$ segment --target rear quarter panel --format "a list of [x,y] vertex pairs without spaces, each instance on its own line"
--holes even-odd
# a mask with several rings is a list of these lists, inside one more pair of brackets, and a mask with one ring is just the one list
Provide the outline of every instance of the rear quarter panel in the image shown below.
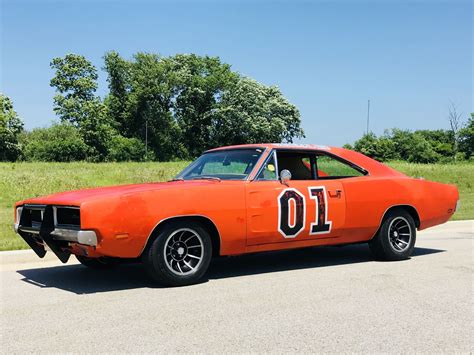
[[344,191],[346,195],[346,222],[344,236],[345,242],[354,242],[370,240],[378,230],[385,212],[391,207],[401,205],[408,205],[415,208],[420,218],[420,230],[428,227],[446,222],[453,215],[458,196],[458,192],[455,186],[401,176],[378,177],[365,176],[343,180]]

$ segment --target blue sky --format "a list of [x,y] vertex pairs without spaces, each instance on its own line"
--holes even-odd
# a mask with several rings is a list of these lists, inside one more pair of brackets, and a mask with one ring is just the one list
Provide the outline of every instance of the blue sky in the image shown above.
[[[138,51],[156,52],[165,55],[184,53],[218,56],[235,70],[266,84],[279,86],[286,97],[300,109],[306,137],[302,142],[336,145],[352,142],[365,131],[367,99],[371,100],[371,130],[380,135],[387,128],[427,129],[448,128],[447,113],[450,100],[456,103],[466,118],[472,110],[472,5],[470,1],[220,1],[43,1],[1,0],[1,91],[11,97],[27,128],[46,126],[55,118],[52,108],[53,89],[48,86],[52,75],[49,63],[53,57],[76,53],[84,55],[99,68],[103,66],[102,55],[111,49],[128,58]],[[107,89],[105,74],[101,70],[99,94],[104,95]]]

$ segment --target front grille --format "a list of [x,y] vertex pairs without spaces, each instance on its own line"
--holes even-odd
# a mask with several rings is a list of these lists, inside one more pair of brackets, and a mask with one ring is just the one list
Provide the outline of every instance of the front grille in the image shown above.
[[[78,207],[60,206],[32,205],[24,205],[21,211],[21,216],[18,223],[19,223],[20,227],[26,227],[31,233],[37,232],[40,230],[43,223],[47,223],[50,227],[66,229],[80,229],[80,210]],[[46,210],[51,211],[47,213],[52,217],[47,221],[45,221],[45,216],[47,215]]]
[[66,226],[74,228],[80,228],[80,211],[78,208],[66,207],[56,207],[56,225],[59,226]]
[[46,206],[44,205],[25,205],[22,210],[21,219],[19,222],[23,227],[31,228],[33,230],[39,230],[41,227],[43,221],[44,213]]
[[31,227],[39,229],[41,226],[44,214],[44,210],[28,210],[30,214]]

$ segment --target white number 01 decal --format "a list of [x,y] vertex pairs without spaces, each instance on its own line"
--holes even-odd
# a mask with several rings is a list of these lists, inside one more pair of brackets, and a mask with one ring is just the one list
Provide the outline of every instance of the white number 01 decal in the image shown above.
[[[306,222],[306,201],[305,197],[301,192],[294,188],[286,188],[278,197],[278,230],[284,238],[294,238],[304,229]],[[332,224],[328,219],[328,212],[326,188],[323,186],[318,186],[314,187],[308,187],[308,190],[310,199],[315,200],[316,206],[316,211],[315,222],[310,224],[310,235],[330,233]],[[294,211],[292,219],[290,211]]]

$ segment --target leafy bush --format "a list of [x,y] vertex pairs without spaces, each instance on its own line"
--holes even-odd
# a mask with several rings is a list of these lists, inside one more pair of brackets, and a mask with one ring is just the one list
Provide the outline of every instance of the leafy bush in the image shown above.
[[355,142],[354,149],[360,152],[377,160],[381,161],[392,160],[398,158],[398,157],[395,151],[395,143],[391,139],[387,137],[382,137],[378,138],[372,133],[368,133],[370,134],[365,134],[362,138]]
[[[367,134],[355,142],[353,149],[377,160],[381,161],[396,160],[398,159],[410,162],[419,163],[431,163],[440,161],[444,154],[451,154],[449,159],[453,159],[452,155],[453,149],[449,143],[436,141],[430,135],[431,131],[420,131],[412,132],[407,130],[394,129],[385,132],[384,136],[378,137],[372,133]],[[443,135],[437,132],[436,135]],[[424,137],[430,138],[429,140]]]
[[438,161],[442,157],[437,153],[436,153],[428,141],[421,135],[417,133],[411,134],[411,139],[409,143],[406,148],[407,155],[405,159],[409,162],[418,163],[433,163]]
[[113,137],[110,143],[109,147],[108,158],[107,160],[112,161],[143,161],[145,156],[145,145],[139,140],[135,138],[128,138],[118,135]]
[[32,161],[49,161],[66,162],[86,159],[89,149],[77,128],[68,123],[62,123],[60,124],[54,124],[48,128],[38,128],[28,133],[24,133],[20,139],[23,146],[23,156],[25,160]]

